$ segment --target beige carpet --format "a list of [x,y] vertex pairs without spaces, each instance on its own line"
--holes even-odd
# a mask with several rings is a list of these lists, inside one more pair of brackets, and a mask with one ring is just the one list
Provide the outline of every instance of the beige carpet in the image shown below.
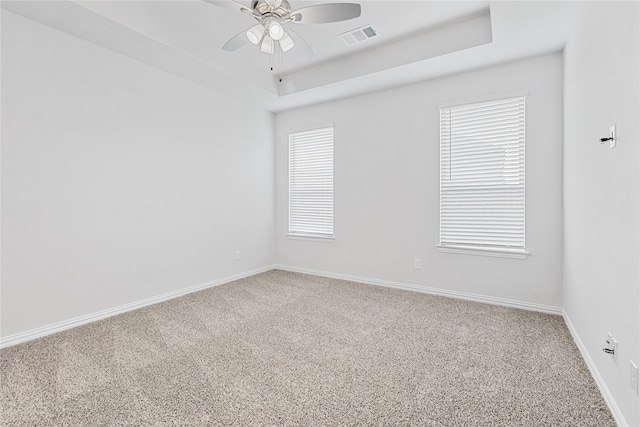
[[281,271],[272,271],[1,350],[1,425],[55,426],[142,425],[347,425],[482,426],[611,426],[615,424],[566,328],[561,317]]

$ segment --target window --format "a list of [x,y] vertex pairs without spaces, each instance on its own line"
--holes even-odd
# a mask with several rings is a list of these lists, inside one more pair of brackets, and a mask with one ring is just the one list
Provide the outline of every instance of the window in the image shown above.
[[289,134],[289,235],[325,239],[333,239],[333,126],[318,129],[299,132]]
[[440,249],[444,252],[467,253],[522,258],[526,258],[525,245],[525,96],[440,108]]

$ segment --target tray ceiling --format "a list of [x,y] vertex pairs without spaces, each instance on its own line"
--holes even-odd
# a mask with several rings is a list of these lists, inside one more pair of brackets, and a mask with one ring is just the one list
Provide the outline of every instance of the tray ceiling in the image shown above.
[[[352,20],[328,24],[303,25],[289,24],[314,50],[315,56],[309,59],[294,49],[281,55],[264,55],[256,46],[248,45],[234,52],[227,52],[220,49],[228,39],[255,23],[250,16],[200,1],[111,1],[2,1],[2,8],[165,70],[231,96],[245,99],[259,107],[275,112],[300,106],[387,88],[530,56],[561,50],[566,42],[577,2],[407,1],[360,1],[363,15]],[[370,40],[349,46],[340,39],[340,34],[372,24],[380,35]],[[332,1],[290,0],[293,9]]]

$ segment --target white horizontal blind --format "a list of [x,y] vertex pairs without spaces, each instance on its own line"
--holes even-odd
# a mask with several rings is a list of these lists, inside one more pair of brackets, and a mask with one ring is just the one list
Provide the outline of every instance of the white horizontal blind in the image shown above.
[[333,127],[317,129],[289,134],[289,234],[322,237],[333,237]]
[[440,245],[445,246],[464,246],[525,249],[525,97],[519,97],[489,102],[440,109]]

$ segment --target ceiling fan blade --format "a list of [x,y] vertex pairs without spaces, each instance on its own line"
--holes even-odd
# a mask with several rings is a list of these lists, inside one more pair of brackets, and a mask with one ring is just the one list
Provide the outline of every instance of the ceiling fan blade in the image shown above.
[[226,42],[222,49],[226,51],[234,51],[246,45],[249,41],[246,35],[246,30],[244,30],[237,34],[230,39]]
[[201,0],[210,4],[228,9],[230,10],[244,12],[253,15],[251,8],[247,7],[242,4],[232,0]]
[[305,7],[291,12],[290,17],[291,21],[300,24],[311,24],[337,22],[356,18],[361,15],[361,8],[360,4],[352,3],[329,3]]
[[287,29],[287,33],[291,36],[295,43],[296,49],[299,54],[305,58],[310,59],[314,57],[315,55],[312,48],[308,44],[304,39],[295,32],[290,29]]

